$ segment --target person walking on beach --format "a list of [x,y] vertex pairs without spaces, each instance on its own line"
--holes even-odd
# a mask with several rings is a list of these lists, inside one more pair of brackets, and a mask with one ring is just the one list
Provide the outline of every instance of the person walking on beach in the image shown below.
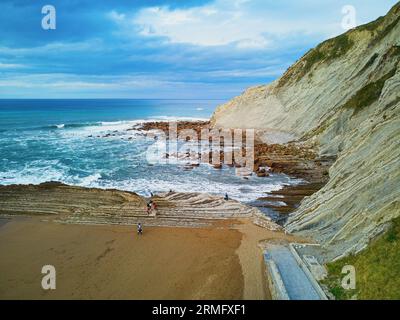
[[230,200],[229,199],[228,195],[226,192],[224,199],[226,201]]
[[141,224],[140,221],[137,225],[137,233],[138,235],[142,235],[143,233],[143,229]]

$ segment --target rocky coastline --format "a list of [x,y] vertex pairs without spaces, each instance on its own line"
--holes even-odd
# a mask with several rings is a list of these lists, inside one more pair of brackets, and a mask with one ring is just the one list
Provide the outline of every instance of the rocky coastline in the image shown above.
[[[168,225],[172,222],[161,218],[156,221],[147,218],[145,212],[146,199],[133,193],[115,190],[105,190],[67,186],[57,182],[48,182],[37,186],[25,185],[0,186],[0,202],[2,206],[0,213],[8,215],[23,214],[56,214],[59,221],[67,221],[73,223],[80,223],[85,221],[89,223],[137,223],[134,217],[145,218],[150,225]],[[254,164],[252,172],[240,173],[243,165],[233,158],[233,163],[224,164],[223,140],[221,141],[220,164],[214,165],[215,170],[219,170],[224,166],[236,167],[236,174],[242,175],[245,180],[249,174],[267,180],[271,174],[285,174],[293,178],[297,178],[301,182],[295,185],[286,185],[283,189],[269,193],[249,204],[257,210],[265,214],[267,219],[255,219],[256,224],[272,226],[268,222],[270,218],[274,221],[282,225],[288,215],[296,209],[303,198],[316,192],[326,183],[329,169],[332,159],[318,157],[317,153],[310,147],[296,143],[276,144],[268,144],[256,139],[254,146]],[[170,123],[166,121],[143,122],[131,128],[124,129],[125,133],[134,130],[143,136],[152,136],[154,130],[162,131],[168,137]],[[210,121],[177,121],[176,126],[178,135],[185,130],[193,130],[200,137],[202,130],[211,129]],[[193,220],[183,218],[179,224],[189,226],[207,225],[207,221]],[[195,170],[200,163],[189,163],[181,169],[186,170]],[[98,138],[107,138],[117,135],[124,136],[124,132],[116,131]],[[116,209],[120,212],[116,217],[109,213]],[[168,203],[162,199],[166,195],[158,197],[157,202]],[[53,200],[52,196],[57,198],[64,197],[65,201]],[[246,145],[244,144],[242,153],[246,154]],[[197,196],[193,194],[187,194],[188,198]],[[17,201],[18,197],[29,201]],[[101,195],[101,201],[96,198]],[[90,213],[95,209],[97,213]],[[206,218],[214,218],[210,215]]]
[[[329,169],[336,157],[319,156],[317,151],[308,145],[294,142],[290,142],[282,144],[269,144],[262,141],[258,137],[263,135],[256,131],[256,138],[254,142],[254,164],[252,174],[258,177],[268,179],[270,174],[278,173],[282,173],[294,178],[300,179],[301,183],[294,185],[287,185],[283,189],[269,193],[250,204],[259,209],[280,224],[283,224],[287,219],[288,215],[296,209],[305,196],[310,196],[319,190],[325,185],[329,178]],[[201,135],[202,130],[208,130],[212,128],[209,121],[177,121],[177,131],[178,135],[185,130],[194,130],[199,137]],[[133,128],[127,130],[138,130],[147,136],[152,130],[159,130],[165,133],[168,139],[169,128],[170,124],[164,121],[158,121],[154,122],[147,122],[140,124],[139,128]],[[215,170],[219,170],[225,165],[241,169],[242,165],[233,158],[233,163],[229,164],[224,164],[224,154],[221,150],[220,154],[221,164],[214,165]],[[199,165],[194,165],[189,163],[185,168],[192,169]],[[243,153],[246,154],[246,147],[244,143]],[[224,143],[222,139],[220,147],[224,148]],[[247,141],[244,135],[243,142]]]

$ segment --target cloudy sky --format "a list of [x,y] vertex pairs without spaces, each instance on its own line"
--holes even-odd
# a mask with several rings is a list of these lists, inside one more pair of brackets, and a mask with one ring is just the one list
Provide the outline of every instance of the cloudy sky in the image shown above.
[[[346,14],[342,11],[344,6],[352,5],[355,9],[357,25],[371,21],[386,13],[397,1],[393,0],[300,0],[119,0],[34,0],[0,0],[0,98],[175,98],[226,99],[238,94],[249,86],[267,83],[275,79],[307,51],[323,40],[344,32],[342,21]],[[44,30],[40,24],[44,16],[41,12],[43,5],[52,4],[56,10],[56,30]]]

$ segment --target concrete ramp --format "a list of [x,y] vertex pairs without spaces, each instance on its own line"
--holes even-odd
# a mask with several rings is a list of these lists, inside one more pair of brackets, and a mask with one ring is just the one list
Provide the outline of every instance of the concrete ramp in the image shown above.
[[281,299],[281,297],[287,297],[291,300],[319,300],[326,299],[318,285],[307,272],[293,253],[287,245],[269,245],[264,254],[264,259],[267,266],[268,276],[272,294],[275,299]]

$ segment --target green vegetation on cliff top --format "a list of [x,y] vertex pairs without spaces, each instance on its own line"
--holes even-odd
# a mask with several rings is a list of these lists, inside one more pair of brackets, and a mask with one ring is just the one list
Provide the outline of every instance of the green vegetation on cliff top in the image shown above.
[[283,75],[279,81],[279,86],[284,86],[293,76],[296,81],[297,80],[309,73],[315,65],[321,62],[328,62],[338,58],[343,55],[344,55],[350,50],[354,43],[349,37],[348,32],[332,39],[330,39],[322,43],[315,48],[308,51],[300,61],[296,64],[288,69],[286,73]]
[[322,61],[328,62],[337,58],[345,54],[349,51],[352,46],[354,42],[350,39],[347,33],[346,33],[337,37],[324,42],[319,45],[314,49],[309,52],[304,58],[306,63],[303,70],[304,74],[311,70],[314,65],[319,62]]
[[[387,300],[392,299],[400,299],[400,216],[392,221],[392,224],[388,231],[370,244],[368,248],[356,255],[349,256],[335,262],[327,264],[329,274],[327,279],[323,281],[328,287],[337,300],[350,299],[356,295],[357,299],[383,299]],[[340,282],[345,275],[340,272],[345,265],[354,265],[356,272],[356,290],[344,290],[341,286]]]
[[[371,33],[371,41],[368,47],[372,47],[378,43],[388,35],[396,26],[400,21],[400,2],[393,7],[387,15],[376,20],[356,28],[334,38],[325,41],[309,51],[295,64],[289,68],[279,80],[278,87],[282,87],[292,80],[297,81],[303,77],[311,71],[313,67],[319,63],[332,61],[346,54],[350,50],[354,43],[354,36],[350,36],[360,32],[367,31]],[[392,23],[385,24],[386,19],[389,17],[394,17]]]
[[368,31],[372,33],[372,40],[370,44],[370,46],[372,46],[378,43],[390,33],[400,21],[400,6],[398,3],[396,6],[392,8],[391,13],[395,15],[398,15],[392,22],[381,28],[384,24],[383,24],[385,17],[381,17],[374,21],[359,27],[360,32],[361,31]]

